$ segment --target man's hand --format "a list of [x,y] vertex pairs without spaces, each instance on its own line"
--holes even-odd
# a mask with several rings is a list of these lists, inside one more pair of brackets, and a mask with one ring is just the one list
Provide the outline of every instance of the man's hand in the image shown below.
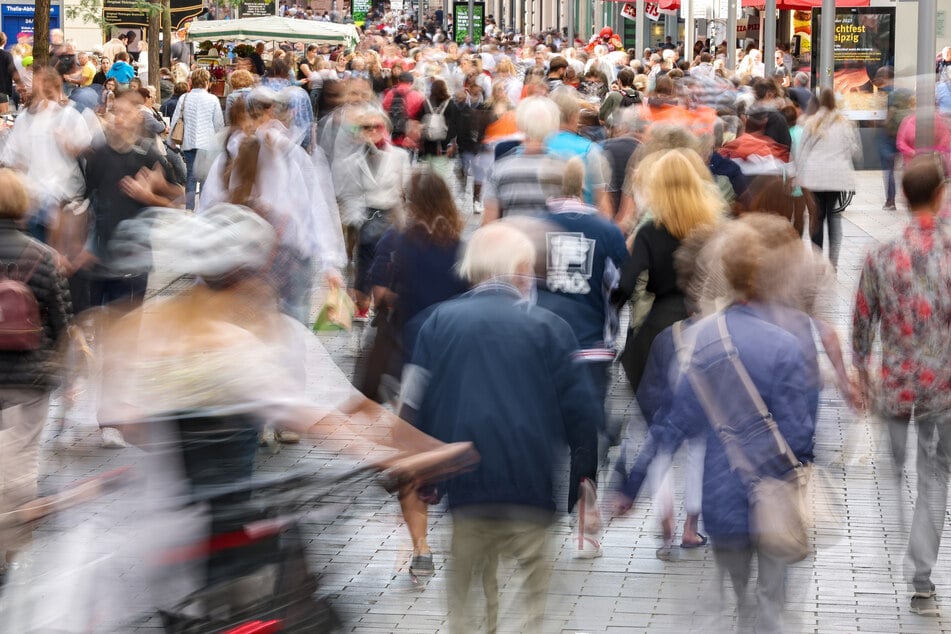
[[870,405],[869,401],[871,392],[869,378],[867,370],[863,369],[859,369],[851,378],[848,394],[845,395],[851,406],[857,411],[867,411]]
[[344,285],[344,281],[339,271],[333,269],[325,272],[325,282],[330,290],[335,290],[340,288]]
[[143,168],[133,177],[124,177],[119,184],[121,189],[129,198],[148,206],[160,205],[164,202],[158,193],[163,190],[166,184],[163,172],[159,167]]

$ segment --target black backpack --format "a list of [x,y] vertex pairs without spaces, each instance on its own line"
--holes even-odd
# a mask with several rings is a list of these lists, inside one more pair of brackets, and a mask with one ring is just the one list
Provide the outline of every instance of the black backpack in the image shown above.
[[622,96],[621,98],[620,107],[626,107],[642,104],[640,93],[635,90],[624,89],[620,91]]
[[394,88],[393,98],[389,108],[388,115],[391,121],[391,133],[393,137],[400,137],[406,135],[408,122],[409,118],[406,106],[405,94]]

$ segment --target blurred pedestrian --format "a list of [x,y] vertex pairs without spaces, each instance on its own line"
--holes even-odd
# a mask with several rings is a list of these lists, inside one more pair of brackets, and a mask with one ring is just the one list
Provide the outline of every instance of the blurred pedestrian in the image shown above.
[[[709,534],[717,567],[730,576],[737,599],[741,628],[755,612],[755,632],[781,632],[786,589],[786,562],[760,546],[759,528],[751,523],[751,496],[748,478],[783,478],[794,465],[812,462],[815,424],[808,412],[804,362],[796,337],[766,321],[761,314],[761,292],[757,277],[758,267],[769,255],[754,230],[737,222],[726,228],[723,262],[725,276],[737,300],[721,313],[701,321],[682,332],[687,352],[677,371],[669,374],[670,409],[649,428],[653,443],[660,452],[672,453],[684,439],[701,433],[706,436],[702,509],[704,525]],[[756,607],[752,607],[747,593],[756,555]],[[617,501],[617,511],[626,512],[632,503],[631,490]]]
[[647,189],[641,194],[654,219],[641,225],[634,238],[630,259],[623,268],[619,285],[611,300],[620,306],[633,295],[639,278],[645,271],[649,274],[646,290],[655,296],[649,314],[636,332],[629,331],[621,361],[631,386],[636,390],[640,382],[654,337],[664,329],[687,316],[683,294],[677,286],[673,255],[682,241],[695,227],[717,224],[725,205],[713,183],[711,175],[696,152],[675,149],[647,156],[639,169],[648,170],[643,180]]
[[[9,285],[13,281],[25,284],[37,306],[36,340],[30,345],[11,345],[10,321],[5,320],[0,332],[0,518],[36,498],[39,473],[40,441],[49,410],[50,392],[57,386],[60,370],[55,353],[61,338],[66,332],[72,314],[67,283],[57,263],[59,258],[52,249],[26,235],[22,228],[22,222],[30,209],[30,200],[25,187],[16,173],[3,168],[0,172],[0,261],[6,271],[4,301],[9,302],[12,290]],[[13,556],[30,540],[33,525],[12,523],[7,516],[0,524],[0,586]],[[8,303],[0,308],[13,309]],[[7,278],[10,271],[17,273]]]
[[812,242],[822,249],[826,227],[828,227],[829,257],[833,267],[837,267],[842,238],[841,212],[835,210],[842,193],[855,190],[854,164],[861,162],[862,148],[857,129],[837,108],[835,92],[829,87],[820,92],[817,112],[804,122],[799,155],[795,159],[798,184],[812,193],[816,200],[817,221],[812,224]]
[[[368,356],[360,390],[369,398],[383,402],[399,395],[393,384],[399,381],[405,363],[411,361],[418,331],[435,306],[466,291],[467,287],[456,271],[463,223],[448,186],[440,175],[427,168],[412,173],[407,192],[407,218],[401,226],[394,226],[386,231],[377,246],[376,258],[371,271],[377,334]],[[434,570],[432,554],[427,539],[427,507],[414,488],[401,492],[400,502],[414,550],[409,572],[416,576],[432,574]]]
[[541,631],[552,559],[549,531],[556,510],[552,472],[561,439],[567,439],[572,459],[568,506],[573,507],[582,478],[594,479],[597,468],[596,436],[601,414],[589,376],[576,370],[577,341],[566,322],[528,302],[534,287],[535,250],[530,240],[510,224],[499,223],[479,229],[469,242],[460,270],[474,287],[463,297],[439,305],[422,326],[403,388],[404,410],[420,429],[438,439],[472,440],[482,457],[478,469],[446,482],[446,494],[453,521],[448,600],[451,632],[472,632],[468,595],[473,574],[480,573],[485,594],[488,632],[497,631],[499,614],[497,569],[502,556],[516,558],[522,581],[519,613],[524,615],[524,631]]
[[[939,612],[931,577],[946,520],[949,470],[951,464],[951,340],[947,326],[951,319],[951,230],[939,214],[945,203],[947,188],[943,164],[933,157],[920,157],[909,161],[902,178],[902,188],[911,210],[911,218],[901,235],[870,252],[863,267],[854,306],[852,339],[853,361],[866,404],[886,422],[898,490],[902,491],[908,429],[913,419],[917,428],[917,494],[909,539],[905,573],[912,587],[911,611],[934,616]],[[870,363],[875,336],[880,337],[882,361],[879,379],[873,379]]]
[[180,148],[187,168],[186,195],[186,209],[194,209],[196,192],[199,181],[195,168],[196,158],[199,150],[212,147],[216,134],[224,127],[224,119],[219,99],[207,91],[210,81],[210,75],[207,70],[200,68],[192,72],[189,78],[190,91],[180,98],[170,121],[169,129],[174,131],[180,118],[184,123],[184,135]]

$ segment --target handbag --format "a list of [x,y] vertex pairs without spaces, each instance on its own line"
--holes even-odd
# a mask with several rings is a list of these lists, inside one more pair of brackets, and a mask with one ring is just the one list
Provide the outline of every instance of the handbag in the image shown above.
[[182,101],[182,106],[180,115],[170,133],[170,139],[174,144],[179,146],[183,143],[184,139],[185,126],[184,122],[185,106],[185,101],[188,95],[184,95],[181,97]]
[[[728,331],[724,314],[720,313],[716,319],[728,363],[719,363],[704,370],[691,366],[687,375],[712,426],[723,444],[730,466],[748,489],[750,529],[752,540],[761,551],[786,564],[797,563],[812,553],[811,536],[813,525],[810,489],[812,478],[812,466],[803,464],[798,460],[783,436],[738,355]],[[716,374],[721,396],[729,392],[734,400],[746,397],[755,419],[751,426],[735,427],[730,424],[717,400],[717,393],[711,381],[704,380],[711,374]],[[723,378],[730,370],[736,375],[737,390],[722,390]],[[751,452],[746,449],[753,444],[750,440],[773,445],[771,452]]]

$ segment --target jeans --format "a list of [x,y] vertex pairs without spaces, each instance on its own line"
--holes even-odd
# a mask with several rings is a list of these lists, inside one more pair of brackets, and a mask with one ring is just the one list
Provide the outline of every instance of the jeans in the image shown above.
[[148,274],[139,274],[115,278],[88,277],[88,300],[91,307],[105,306],[114,302],[126,302],[130,310],[143,302],[146,293],[148,280]]
[[[41,434],[47,418],[49,406],[49,393],[45,391],[9,388],[0,388],[0,513],[12,512],[19,506],[36,498],[39,467]],[[32,535],[33,524],[8,523],[0,526],[0,566],[5,552],[18,550],[28,543]]]
[[829,258],[832,265],[836,269],[842,239],[841,214],[834,211],[840,192],[822,191],[813,191],[816,202],[817,217],[815,222],[811,223],[813,227],[811,238],[813,243],[822,250],[825,224],[828,224],[829,244]]
[[897,154],[897,150],[892,140],[879,139],[877,143],[881,167],[883,171],[883,177],[885,193],[885,204],[894,204],[896,196],[895,167]]
[[312,258],[304,257],[295,252],[287,255],[283,260],[278,279],[278,289],[282,312],[292,317],[307,326],[310,315],[312,286],[314,274]]
[[[915,414],[918,435],[916,465],[917,477],[917,495],[913,514],[908,547],[905,560],[906,577],[916,591],[930,591],[932,570],[937,560],[947,506],[949,471],[951,464],[951,416],[944,412]],[[904,465],[909,421],[903,418],[891,418],[886,421],[890,437],[892,456],[899,479]]]
[[449,604],[449,631],[454,634],[473,631],[473,620],[467,616],[468,596],[473,574],[480,570],[486,605],[487,632],[494,634],[498,628],[499,604],[497,571],[500,557],[505,556],[516,560],[522,577],[519,606],[525,619],[521,632],[541,632],[551,571],[552,557],[549,552],[549,538],[547,525],[527,520],[465,517],[453,515],[451,554],[452,559],[448,581],[447,596]]
[[197,148],[190,150],[182,150],[182,154],[186,167],[186,181],[185,185],[186,191],[186,209],[195,209],[195,199],[197,187],[197,179],[195,175],[194,168],[195,161],[197,154]]
[[744,546],[730,547],[714,543],[714,557],[719,570],[729,574],[737,597],[738,609],[741,618],[748,613],[747,590],[749,582],[753,555],[757,554],[757,576],[755,622],[754,631],[758,634],[782,633],[782,616],[785,600],[785,588],[786,566],[780,561],[773,558],[752,546]]

